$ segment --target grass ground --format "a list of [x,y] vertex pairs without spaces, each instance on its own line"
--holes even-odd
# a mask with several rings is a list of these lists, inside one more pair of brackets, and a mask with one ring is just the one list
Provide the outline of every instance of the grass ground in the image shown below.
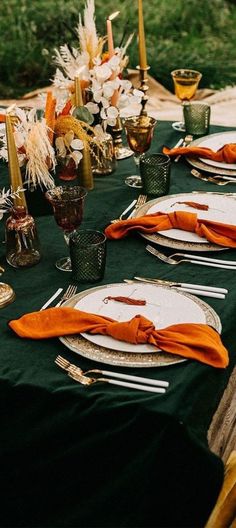
[[[201,87],[219,88],[236,83],[236,4],[225,0],[154,0],[143,0],[148,59],[151,68],[150,73],[168,88],[173,89],[169,71],[178,67],[187,67],[199,70],[203,73]],[[56,68],[52,63],[53,49],[66,42],[75,46],[77,42],[73,30],[78,23],[79,13],[83,12],[84,0],[23,0],[0,0],[0,26],[1,30],[0,51],[0,98],[17,96],[37,87],[48,85]],[[113,0],[95,0],[97,26],[99,34],[105,34],[105,19],[113,10],[120,10],[120,15],[113,24],[115,45],[119,45],[124,31],[128,34],[135,31],[137,35],[137,2],[130,0],[117,0],[116,5]],[[130,66],[135,68],[138,63],[138,52],[137,39],[134,38],[129,50]]]

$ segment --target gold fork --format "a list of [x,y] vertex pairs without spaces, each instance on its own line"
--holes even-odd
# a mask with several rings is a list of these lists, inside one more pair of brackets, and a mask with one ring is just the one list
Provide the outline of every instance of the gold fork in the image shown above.
[[127,219],[133,218],[134,217],[136,213],[139,208],[140,207],[146,203],[147,199],[147,195],[140,194],[138,197],[135,207],[130,215],[129,215]]
[[[60,356],[58,356],[55,361],[56,364],[62,368],[67,371],[69,377],[78,382],[84,386],[88,386],[97,383],[102,382],[134,389],[144,391],[164,394],[166,391],[166,386],[168,386],[167,381],[165,386],[158,386],[143,384],[136,383],[132,383],[129,381],[125,381],[117,379],[106,378],[98,377],[93,378],[85,375],[81,369],[71,364],[66,360]],[[102,372],[104,371],[94,370],[96,373]],[[110,374],[114,375],[114,373],[108,373]],[[93,372],[92,370],[87,372]],[[63,364],[66,363],[66,366]]]
[[97,369],[91,369],[84,371],[79,367],[71,363],[60,355],[56,357],[55,362],[58,366],[70,373],[72,378],[74,375],[86,377],[89,374],[99,374],[127,381],[142,383],[148,385],[163,387],[165,388],[169,386],[169,384],[167,381],[152,379],[120,373],[112,371]]
[[62,306],[60,305],[65,301],[69,299],[74,296],[77,290],[77,286],[73,285],[69,285],[67,289],[60,300],[56,305],[56,307]]

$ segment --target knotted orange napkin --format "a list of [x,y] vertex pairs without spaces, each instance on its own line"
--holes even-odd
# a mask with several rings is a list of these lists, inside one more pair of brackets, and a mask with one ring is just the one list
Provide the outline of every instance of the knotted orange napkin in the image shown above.
[[176,211],[172,213],[161,213],[161,212],[127,220],[122,220],[116,223],[109,225],[105,230],[106,238],[115,239],[119,239],[124,237],[129,233],[135,230],[149,234],[174,228],[195,233],[213,243],[226,247],[236,247],[236,225],[230,225],[197,218],[197,214],[183,211]]
[[152,322],[141,315],[137,315],[130,320],[125,322],[118,322],[110,318],[77,310],[69,307],[61,307],[57,308],[52,308],[42,311],[26,314],[19,319],[10,321],[9,326],[21,337],[36,339],[41,339],[85,332],[96,334],[108,335],[118,340],[135,344],[148,343],[153,345],[170,354],[176,354],[190,359],[194,359],[218,368],[225,368],[228,364],[228,353],[221,341],[220,337],[217,332],[207,325],[190,323],[173,325],[161,330],[156,330]]
[[220,162],[229,163],[236,163],[236,144],[232,143],[231,144],[227,144],[222,147],[216,152],[209,148],[189,146],[190,147],[181,147],[169,149],[168,147],[163,147],[163,153],[169,155],[170,157],[180,155],[184,155],[201,158],[205,158]]

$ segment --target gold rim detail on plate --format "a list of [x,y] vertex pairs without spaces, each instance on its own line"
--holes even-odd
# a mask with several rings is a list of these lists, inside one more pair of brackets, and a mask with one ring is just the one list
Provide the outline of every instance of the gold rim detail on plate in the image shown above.
[[[213,251],[221,251],[229,248],[223,248],[215,244],[207,243],[201,243],[187,242],[174,239],[162,235],[158,233],[152,234],[146,234],[140,232],[140,235],[149,241],[160,245],[165,247],[169,247],[175,249],[194,251],[204,252]],[[150,201],[145,204],[139,208],[136,212],[135,217],[146,215],[151,207],[157,203],[163,202],[170,198],[177,198],[183,195],[183,194],[193,199],[193,195],[190,193],[181,193],[173,195],[167,195]]]
[[[110,365],[135,368],[164,367],[181,363],[187,361],[187,359],[160,351],[155,352],[135,353],[122,352],[96,345],[79,335],[74,335],[70,336],[64,336],[59,338],[62,343],[73,352],[93,361],[101,363],[105,363]],[[213,327],[219,333],[221,333],[221,324],[219,316],[216,313],[208,304],[188,293],[178,291],[179,294],[191,299],[202,308],[206,318],[206,324]],[[119,283],[115,283],[91,288],[77,294],[63,304],[63,306],[74,307],[80,299],[95,291],[108,288],[112,286],[119,286]],[[157,288],[169,289],[169,287],[156,285]]]

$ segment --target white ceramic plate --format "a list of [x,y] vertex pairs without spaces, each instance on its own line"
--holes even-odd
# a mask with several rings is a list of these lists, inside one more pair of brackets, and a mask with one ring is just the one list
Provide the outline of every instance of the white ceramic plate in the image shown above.
[[[131,353],[113,349],[102,346],[96,345],[79,334],[60,337],[60,341],[73,352],[88,359],[101,363],[117,366],[136,368],[165,367],[182,363],[186,361],[186,359],[176,355],[170,354],[157,350],[150,352],[135,352]],[[200,299],[184,292],[177,292],[182,300],[186,298],[190,299],[193,303],[199,307],[205,318],[204,322],[216,329],[220,334],[221,330],[221,325],[219,317],[213,309],[206,303]],[[64,306],[74,307],[82,299],[94,292],[102,291],[103,298],[106,296],[111,287],[123,287],[125,283],[99,286],[80,292],[64,303]],[[159,296],[160,288],[164,289],[169,291],[169,287],[152,286],[156,288],[155,296]],[[173,290],[171,292],[173,295]]]
[[[158,287],[141,283],[139,284],[134,283],[130,285],[121,283],[122,284],[108,286],[103,289],[89,293],[78,302],[74,307],[80,310],[94,313],[114,319],[118,321],[127,321],[139,314],[141,314],[153,322],[156,328],[161,329],[173,324],[190,322],[199,323],[205,323],[206,321],[204,312],[194,300],[180,295],[178,291],[168,288],[162,287]],[[135,352],[153,352],[157,349],[152,345],[146,344],[136,345],[116,340],[108,336],[98,335],[94,335],[87,333],[80,334],[94,344],[115,350],[134,353]],[[109,300],[105,304],[104,299],[109,296],[122,296],[146,301],[146,305],[130,305],[113,300]]]
[[[214,134],[207,136],[202,137],[198,143],[198,147],[210,148],[214,151],[218,150],[226,144],[231,143],[236,143],[236,132],[232,131],[230,132],[226,132]],[[225,163],[219,162],[204,158],[199,158],[202,162],[208,165],[219,168],[232,170],[236,170],[236,163],[234,164]]]
[[[162,201],[158,201],[151,206],[146,212],[146,214],[150,214],[158,212],[168,213],[176,211],[184,211],[198,214],[198,218],[216,221],[218,222],[230,224],[236,224],[236,201],[232,198],[221,195],[210,195],[204,193],[195,195],[191,193],[182,193],[184,194],[166,196]],[[198,244],[210,244],[207,240],[194,233],[176,229],[173,229],[165,231],[159,231],[158,233],[163,236],[176,240]],[[210,206],[207,211],[197,209],[177,202],[191,201]]]

